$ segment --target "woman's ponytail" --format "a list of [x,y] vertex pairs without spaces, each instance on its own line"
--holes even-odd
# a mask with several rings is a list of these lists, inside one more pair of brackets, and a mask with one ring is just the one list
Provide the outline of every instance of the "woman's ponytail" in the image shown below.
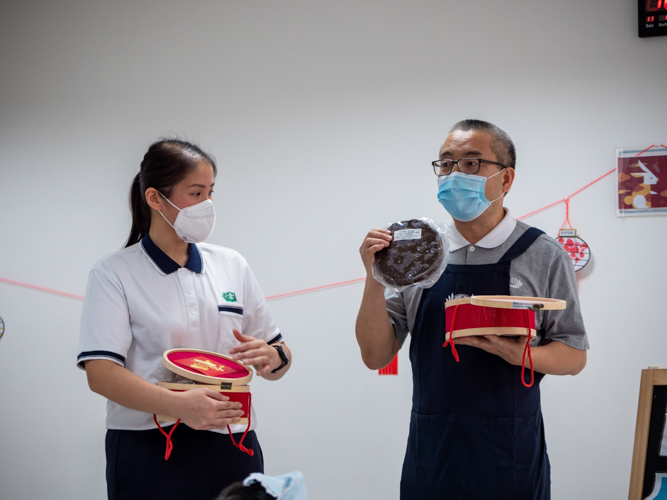
[[141,240],[150,227],[150,212],[144,198],[144,194],[141,188],[140,173],[138,173],[134,179],[130,190],[129,201],[132,218],[132,224],[130,234],[124,247],[128,247],[137,243]]
[[163,139],[152,144],[145,155],[141,164],[140,172],[135,176],[130,189],[129,199],[132,218],[132,227],[125,248],[138,243],[150,229],[151,219],[151,210],[145,199],[145,193],[148,188],[153,187],[169,198],[174,186],[186,177],[189,172],[195,169],[197,165],[203,161],[208,163],[212,166],[215,176],[217,172],[215,158],[191,143],[177,139]]

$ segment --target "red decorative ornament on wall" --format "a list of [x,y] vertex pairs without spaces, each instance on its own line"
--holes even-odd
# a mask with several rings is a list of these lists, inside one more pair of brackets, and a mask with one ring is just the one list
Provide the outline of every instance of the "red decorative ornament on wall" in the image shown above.
[[584,268],[590,260],[591,253],[588,244],[576,234],[576,229],[561,229],[559,232],[558,242],[564,247],[570,258],[576,272]]

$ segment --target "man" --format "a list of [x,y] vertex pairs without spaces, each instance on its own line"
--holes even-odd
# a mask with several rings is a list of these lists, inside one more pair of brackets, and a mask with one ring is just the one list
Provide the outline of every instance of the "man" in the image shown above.
[[[538,499],[550,499],[550,471],[542,420],[539,383],[544,374],[577,375],[585,366],[588,343],[580,311],[573,267],[566,252],[555,240],[513,218],[502,202],[514,182],[516,155],[512,140],[497,126],[478,120],[465,120],[453,126],[433,166],[438,176],[438,199],[453,218],[449,265],[437,283],[427,290],[412,286],[399,293],[384,293],[384,287],[372,277],[371,266],[376,252],[390,244],[391,236],[388,230],[372,229],[359,250],[368,274],[355,331],[364,362],[371,369],[384,368],[393,358],[411,333],[410,354],[413,371],[413,406],[408,443],[401,481],[401,499]],[[508,295],[550,297],[567,301],[567,310],[536,312],[536,337],[531,347],[536,381],[529,389],[521,383],[521,365],[526,339],[494,336],[460,338],[455,341],[461,361],[457,363],[449,349],[445,349],[445,300],[476,295]]]

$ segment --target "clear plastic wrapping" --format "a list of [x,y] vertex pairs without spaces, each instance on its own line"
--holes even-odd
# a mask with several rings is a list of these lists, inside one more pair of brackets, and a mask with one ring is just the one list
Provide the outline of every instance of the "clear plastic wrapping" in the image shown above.
[[399,292],[410,286],[416,286],[427,289],[437,282],[446,267],[449,260],[449,230],[446,226],[440,227],[429,218],[420,218],[396,222],[384,228],[392,232],[392,240],[389,246],[376,253],[372,268],[373,277],[386,287]]

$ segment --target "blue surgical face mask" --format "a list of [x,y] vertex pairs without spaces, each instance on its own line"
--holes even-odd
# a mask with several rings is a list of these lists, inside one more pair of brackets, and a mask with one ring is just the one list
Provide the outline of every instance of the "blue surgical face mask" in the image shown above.
[[488,177],[464,174],[459,172],[454,172],[448,175],[438,177],[438,200],[454,219],[464,222],[472,221],[477,218],[494,202],[502,198],[503,194],[490,202],[485,196],[485,187],[487,179],[496,176],[502,172],[502,170],[497,173]]

